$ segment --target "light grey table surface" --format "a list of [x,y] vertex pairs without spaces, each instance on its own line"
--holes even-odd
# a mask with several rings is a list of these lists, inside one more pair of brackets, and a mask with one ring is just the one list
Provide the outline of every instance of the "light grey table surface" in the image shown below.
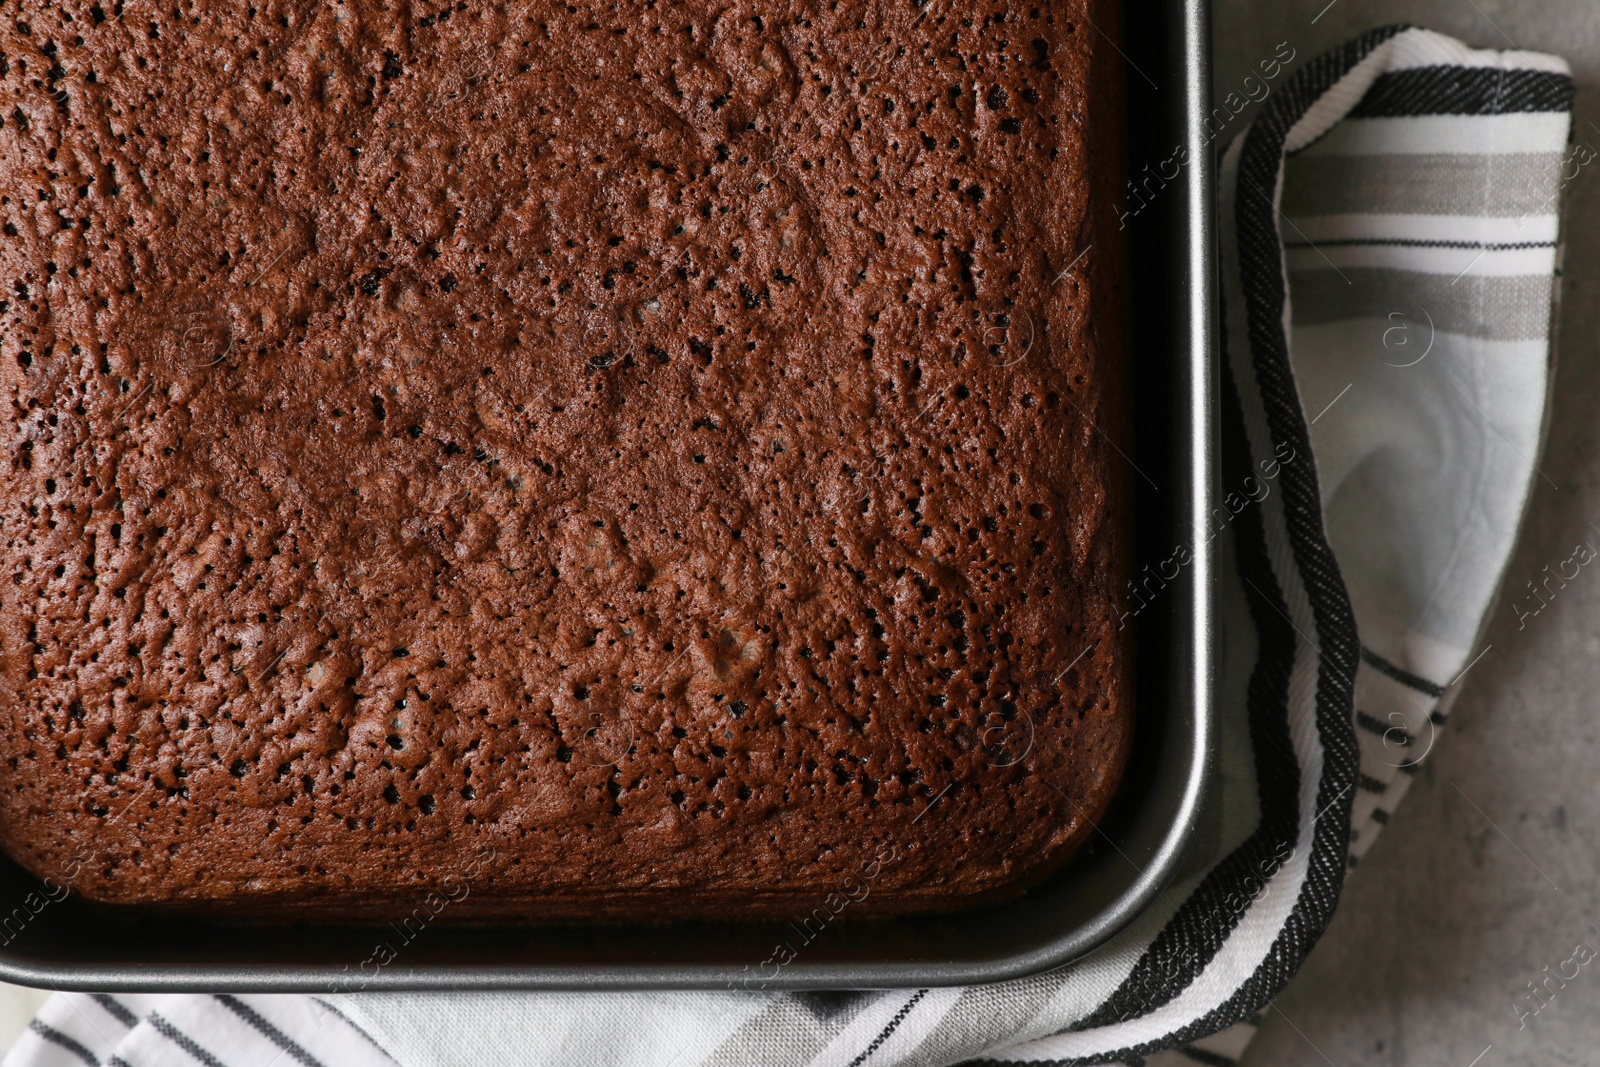
[[[1347,882],[1341,906],[1324,938],[1272,1009],[1243,1061],[1245,1067],[1393,1065],[1397,1067],[1497,1067],[1507,1064],[1600,1064],[1600,959],[1564,966],[1571,982],[1550,981],[1555,998],[1534,1015],[1527,985],[1561,969],[1580,943],[1600,952],[1600,571],[1586,571],[1523,627],[1503,600],[1483,640],[1489,651],[1465,678],[1450,721],[1379,841]],[[1578,86],[1574,138],[1600,151],[1600,6],[1596,0],[1334,0],[1214,0],[1215,92],[1224,95],[1283,40],[1296,49],[1298,62],[1375,26],[1402,21],[1450,34],[1476,47],[1551,52],[1569,60]],[[1530,510],[1507,573],[1508,588],[1521,590],[1584,541],[1599,550],[1600,471],[1600,166],[1597,160],[1570,183],[1564,208],[1565,248],[1551,423]]]

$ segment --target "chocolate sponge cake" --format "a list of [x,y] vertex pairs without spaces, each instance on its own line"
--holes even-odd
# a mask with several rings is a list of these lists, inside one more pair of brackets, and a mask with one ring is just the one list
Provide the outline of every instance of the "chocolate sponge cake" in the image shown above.
[[20,0],[0,24],[0,394],[9,408],[0,457],[0,844],[19,863],[100,902],[243,914],[381,917],[445,883],[462,887],[453,916],[624,918],[802,914],[840,886],[863,886],[855,914],[947,909],[1017,891],[1063,862],[1108,805],[1130,744],[1130,670],[1114,595],[1125,576],[1119,420],[1123,286],[1114,207],[1119,148],[1114,16],[1076,0],[554,3],[532,0],[179,3]]

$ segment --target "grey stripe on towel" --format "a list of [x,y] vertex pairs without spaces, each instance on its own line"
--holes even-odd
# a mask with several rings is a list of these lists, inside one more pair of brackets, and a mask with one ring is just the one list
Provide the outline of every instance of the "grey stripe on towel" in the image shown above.
[[1384,320],[1394,311],[1414,316],[1416,308],[1426,309],[1436,331],[1492,340],[1535,340],[1547,338],[1554,281],[1550,275],[1496,276],[1468,275],[1453,281],[1449,276],[1393,269],[1344,267],[1293,272],[1292,320],[1296,328],[1363,318]]
[[1526,214],[1553,214],[1557,207],[1549,192],[1559,180],[1562,161],[1561,152],[1494,155],[1421,154],[1299,157],[1286,162],[1281,209],[1289,217],[1359,213],[1392,214],[1400,213],[1484,217],[1516,217]]

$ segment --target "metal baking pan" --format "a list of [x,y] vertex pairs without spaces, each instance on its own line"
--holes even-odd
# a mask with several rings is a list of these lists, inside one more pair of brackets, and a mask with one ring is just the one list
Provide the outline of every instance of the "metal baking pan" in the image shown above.
[[1212,177],[1205,122],[1209,75],[1209,26],[1205,0],[1133,0],[1127,12],[1127,88],[1132,174],[1160,176],[1146,183],[1125,218],[1132,232],[1135,386],[1128,439],[1116,442],[1134,467],[1136,566],[1170,561],[1178,545],[1190,547],[1191,564],[1135,615],[1139,727],[1136,755],[1111,814],[1082,854],[1027,895],[1001,905],[949,915],[839,921],[805,928],[785,922],[688,923],[656,926],[469,926],[418,921],[380,926],[223,925],[185,919],[133,918],[82,902],[0,858],[0,981],[62,989],[345,992],[443,988],[623,989],[642,988],[800,989],[951,985],[1013,979],[1072,961],[1105,941],[1143,909],[1176,872],[1199,815],[1213,754],[1212,666],[1213,624],[1211,545],[1193,533],[1206,527],[1216,480],[1213,343]]

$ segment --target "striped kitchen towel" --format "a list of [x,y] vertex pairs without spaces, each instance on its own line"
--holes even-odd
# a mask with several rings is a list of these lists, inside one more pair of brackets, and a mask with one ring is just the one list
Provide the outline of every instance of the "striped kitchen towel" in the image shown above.
[[1289,980],[1326,927],[1346,878],[1425,758],[1475,651],[1534,479],[1546,402],[1561,190],[1594,155],[1585,142],[1568,145],[1573,82],[1558,58],[1474,50],[1429,31],[1390,26],[1306,63],[1269,95],[1252,125],[1224,151],[1221,162],[1223,515],[1219,533],[1223,641],[1220,774],[1212,819],[1187,869],[1129,929],[1073,967],[990,987],[812,994],[638,994],[440,993],[312,997],[54,996],[5,1063],[13,1067],[79,1064],[329,1065],[709,1065],[1228,1064],[1240,1056],[1259,1013]]

